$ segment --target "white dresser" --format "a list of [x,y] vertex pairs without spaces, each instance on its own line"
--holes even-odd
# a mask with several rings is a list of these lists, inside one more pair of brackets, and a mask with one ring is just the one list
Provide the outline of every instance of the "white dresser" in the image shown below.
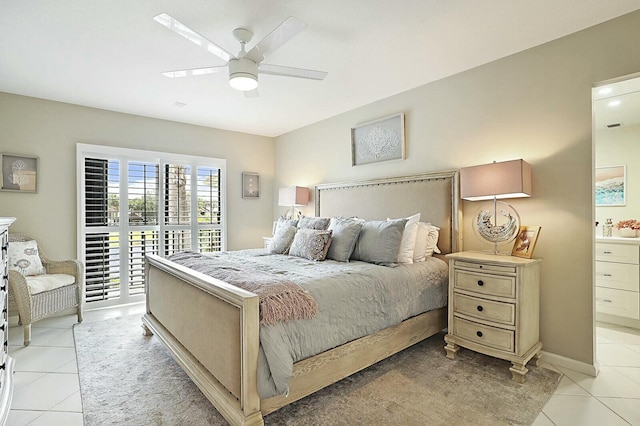
[[449,259],[449,310],[448,333],[445,337],[447,358],[455,359],[459,346],[512,362],[511,372],[513,380],[523,384],[527,370],[526,365],[531,359],[537,366],[540,359],[542,344],[539,340],[539,272],[540,260],[473,252],[460,252],[447,255]]
[[2,314],[0,318],[0,335],[2,338],[2,346],[0,368],[0,424],[4,425],[6,421],[10,408],[13,391],[13,377],[14,361],[8,354],[8,291],[9,287],[8,280],[8,228],[15,220],[15,218],[0,218],[1,263],[0,268],[2,272],[2,280],[0,283],[0,301],[2,304]]
[[640,326],[640,238],[629,238],[612,237],[608,238],[597,238],[595,253],[596,262],[595,266],[596,284],[595,294],[596,308],[596,313],[605,315],[598,315],[598,319],[633,326]]

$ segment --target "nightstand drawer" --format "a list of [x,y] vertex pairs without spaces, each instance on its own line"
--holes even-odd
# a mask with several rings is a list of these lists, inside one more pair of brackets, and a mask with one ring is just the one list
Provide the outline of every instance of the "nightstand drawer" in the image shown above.
[[511,325],[515,325],[515,305],[510,303],[499,302],[478,298],[476,298],[460,294],[454,294],[453,301],[454,314],[458,313],[485,320],[497,322],[504,324]]
[[595,257],[597,261],[603,261],[634,264],[638,266],[640,258],[639,251],[640,247],[636,245],[617,244],[605,243],[596,243],[595,250]]
[[637,265],[622,263],[596,261],[595,269],[596,273],[596,284],[597,286],[630,291],[639,291],[640,274],[640,270]]
[[456,270],[455,272],[454,283],[456,289],[460,289],[488,295],[515,298],[515,277],[507,277]]
[[516,274],[516,267],[514,266],[492,265],[494,264],[467,262],[458,260],[454,260],[456,268],[461,268],[468,269],[474,271],[494,273],[503,274]]
[[618,290],[599,287],[596,287],[596,296],[595,300],[596,304],[596,311],[602,313],[636,319],[640,319],[640,296],[638,292],[633,292],[622,290]]
[[454,316],[453,323],[453,331],[455,335],[473,342],[486,346],[510,352],[514,352],[515,344],[515,335],[514,331],[487,326],[469,321]]

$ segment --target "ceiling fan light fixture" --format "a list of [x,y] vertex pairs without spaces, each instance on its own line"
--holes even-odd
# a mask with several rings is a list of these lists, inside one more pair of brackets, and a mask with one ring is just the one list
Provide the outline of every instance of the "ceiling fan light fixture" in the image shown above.
[[258,87],[258,83],[257,76],[253,75],[249,73],[244,73],[241,72],[230,75],[229,83],[231,87],[237,90],[242,91],[250,91],[255,89]]
[[235,58],[230,60],[228,64],[229,68],[229,83],[232,88],[242,91],[250,91],[256,89],[258,86],[258,64],[251,60],[244,58]]

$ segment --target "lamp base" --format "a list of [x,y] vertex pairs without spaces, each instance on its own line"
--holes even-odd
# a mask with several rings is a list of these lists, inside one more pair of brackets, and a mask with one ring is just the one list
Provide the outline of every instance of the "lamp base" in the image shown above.
[[[479,238],[492,246],[490,250],[484,250],[497,254],[503,254],[500,250],[499,246],[503,246],[512,243],[518,234],[520,226],[520,218],[517,212],[511,205],[494,199],[490,209],[485,206],[481,207],[473,219],[472,227],[475,233]],[[509,249],[508,253],[503,253],[510,256],[511,250]]]
[[302,216],[302,212],[298,209],[294,207],[292,207],[286,211],[284,218],[288,220],[294,220],[298,219]]

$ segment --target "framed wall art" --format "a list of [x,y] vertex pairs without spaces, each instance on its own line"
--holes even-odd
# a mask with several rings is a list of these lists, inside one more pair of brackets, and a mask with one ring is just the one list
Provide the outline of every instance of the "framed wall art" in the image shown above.
[[12,154],[1,153],[0,156],[0,167],[1,171],[0,178],[0,189],[4,191],[22,192],[33,193],[37,192],[38,157]]
[[527,258],[531,258],[541,229],[539,226],[520,226],[518,234],[515,240],[514,246],[512,250],[512,256]]
[[405,160],[405,152],[404,113],[399,113],[394,115],[361,124],[351,129],[352,166],[395,160]]
[[242,174],[242,198],[254,199],[258,199],[260,196],[260,178],[258,173],[244,172]]
[[596,206],[626,206],[626,165],[618,165],[612,166],[596,167],[595,174],[595,202]]

